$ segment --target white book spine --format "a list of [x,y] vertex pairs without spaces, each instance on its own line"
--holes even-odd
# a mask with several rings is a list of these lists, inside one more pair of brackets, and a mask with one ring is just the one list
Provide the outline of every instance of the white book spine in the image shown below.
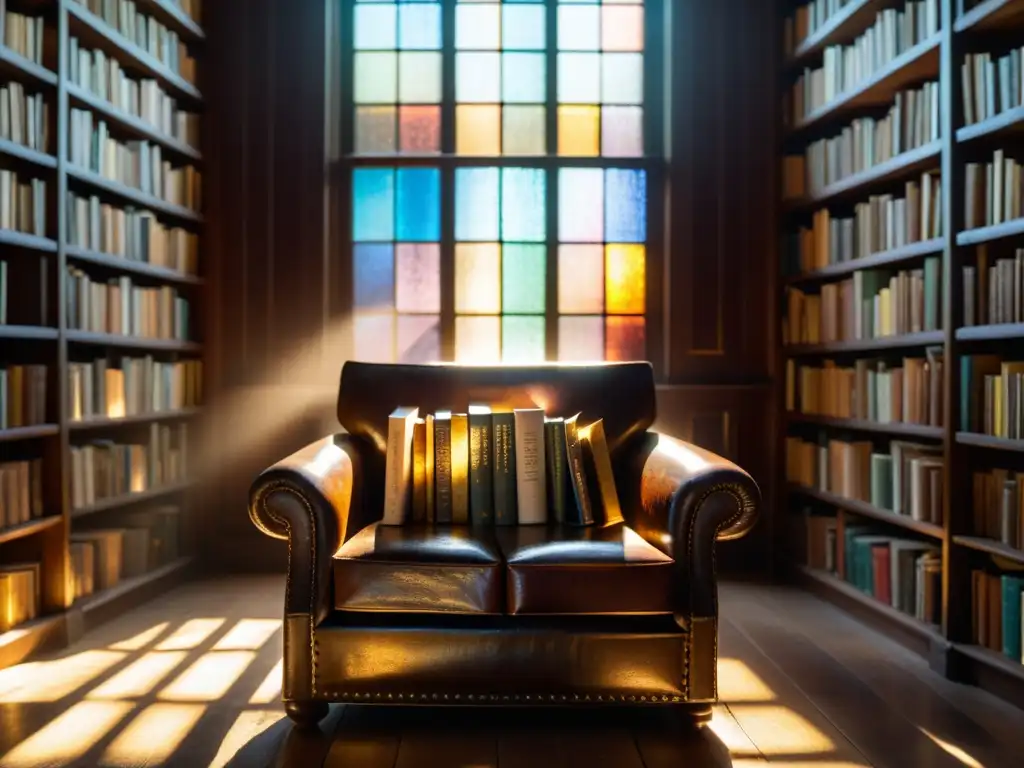
[[384,509],[381,523],[387,525],[401,525],[406,521],[410,498],[412,469],[412,448],[413,424],[418,414],[418,409],[413,409],[408,413],[394,414],[390,417],[387,447]]
[[514,413],[518,506],[518,523],[523,524],[545,524],[547,520],[547,506],[545,469],[546,465],[544,433],[544,411],[540,409],[516,409]]

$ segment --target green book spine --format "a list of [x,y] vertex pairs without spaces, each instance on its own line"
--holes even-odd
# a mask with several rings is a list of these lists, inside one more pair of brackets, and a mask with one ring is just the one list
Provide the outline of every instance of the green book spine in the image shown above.
[[470,519],[474,525],[494,525],[494,510],[492,443],[492,417],[490,412],[475,412],[471,405],[469,416],[469,485]]
[[549,514],[555,522],[561,524],[567,522],[566,515],[569,508],[571,490],[566,464],[565,433],[565,424],[561,418],[546,421],[544,426],[545,432],[545,453],[547,464],[547,490]]
[[497,525],[517,525],[517,510],[514,417],[514,413],[495,413],[492,418],[492,452],[494,507],[494,517]]
[[450,414],[437,413],[434,421],[435,431],[435,490],[436,494],[435,519],[437,523],[451,523],[453,516],[452,484],[451,445],[451,419]]
[[972,362],[970,356],[965,356],[960,359],[961,367],[960,375],[961,379],[960,394],[960,423],[958,426],[959,430],[968,431],[976,431],[971,418],[971,403],[970,401],[972,389]]
[[924,259],[924,330],[929,331],[938,329],[940,326],[938,313],[940,301],[939,287],[940,261],[938,257]]
[[1021,607],[1021,594],[1024,589],[1024,577],[1005,575],[1001,575],[1002,643],[1003,654],[1015,661],[1021,661],[1022,649],[1021,624],[1022,620]]

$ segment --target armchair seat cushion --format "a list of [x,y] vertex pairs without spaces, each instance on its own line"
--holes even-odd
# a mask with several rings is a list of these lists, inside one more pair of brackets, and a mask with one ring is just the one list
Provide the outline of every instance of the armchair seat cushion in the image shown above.
[[386,526],[375,523],[364,528],[340,548],[333,558],[334,605],[337,610],[350,611],[474,614],[500,614],[504,612],[503,564],[500,552],[491,533],[460,526]]
[[507,598],[506,613],[513,614],[656,614],[672,612],[674,560],[648,543],[627,525],[617,524],[605,527],[518,526],[497,529],[497,539],[506,563]]

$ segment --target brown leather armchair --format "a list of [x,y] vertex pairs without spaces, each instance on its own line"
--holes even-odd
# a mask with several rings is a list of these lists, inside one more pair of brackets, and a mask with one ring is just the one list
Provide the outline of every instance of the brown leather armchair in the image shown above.
[[[312,727],[326,715],[328,702],[452,705],[527,705],[602,704],[673,705],[705,717],[716,697],[717,633],[716,541],[742,537],[755,523],[761,493],[752,479],[732,463],[698,447],[649,431],[655,416],[655,389],[651,367],[644,362],[578,366],[489,367],[384,365],[349,362],[342,371],[337,415],[345,432],[319,440],[263,471],[251,488],[250,517],[265,534],[288,541],[289,561],[285,596],[283,697],[288,715],[299,724]],[[396,405],[416,405],[423,412],[466,409],[470,402],[544,407],[549,414],[603,418],[626,523],[588,528],[521,526],[488,529],[456,526],[380,526],[388,416]]]

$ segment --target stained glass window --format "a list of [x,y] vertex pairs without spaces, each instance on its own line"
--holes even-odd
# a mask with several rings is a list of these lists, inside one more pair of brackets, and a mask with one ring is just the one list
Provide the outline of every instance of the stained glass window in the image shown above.
[[340,0],[351,20],[345,65],[350,71],[345,166],[351,182],[352,277],[354,357],[367,360],[509,362],[646,358],[646,301],[650,182],[644,122],[645,22],[643,0],[443,0],[410,1]]

